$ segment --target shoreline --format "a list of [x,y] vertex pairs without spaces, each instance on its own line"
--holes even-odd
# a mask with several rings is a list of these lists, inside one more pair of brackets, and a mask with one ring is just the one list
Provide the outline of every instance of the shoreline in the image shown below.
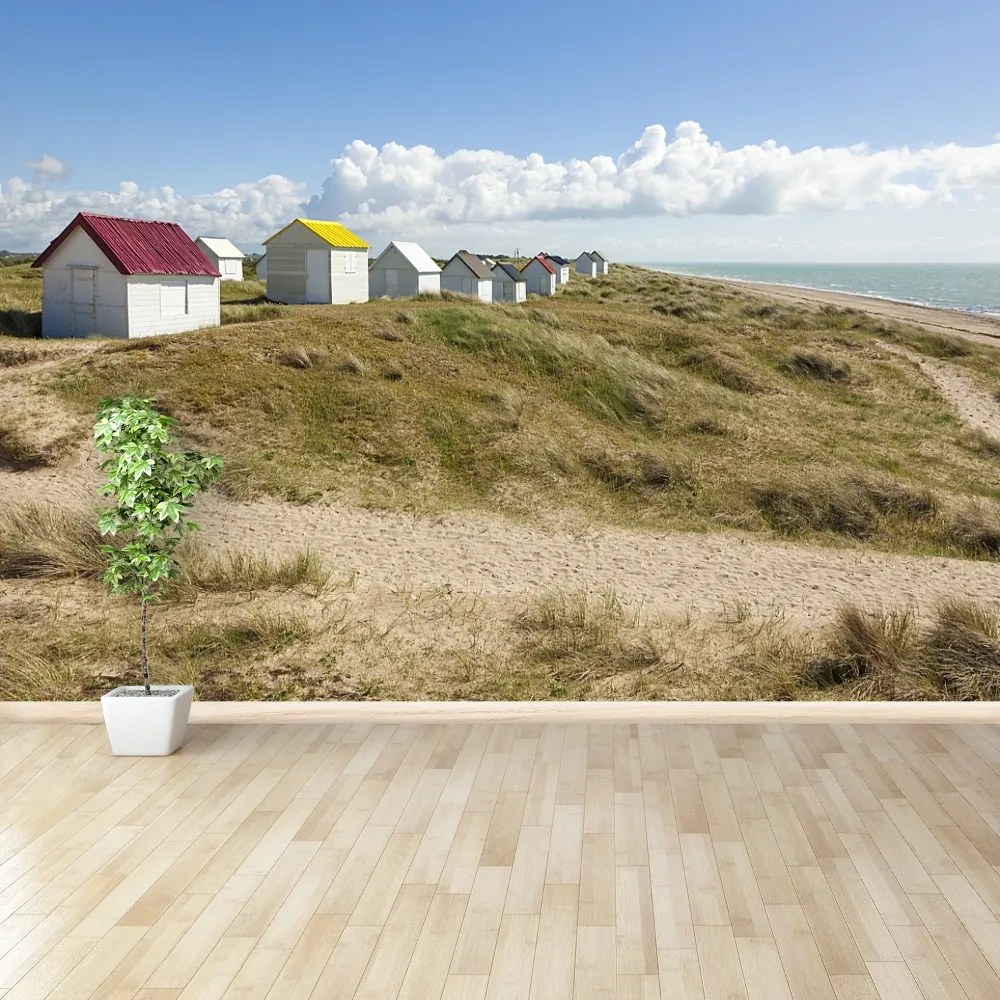
[[655,271],[695,280],[722,284],[766,295],[776,299],[797,304],[826,305],[857,309],[885,318],[917,325],[940,332],[978,339],[982,338],[994,344],[1000,339],[1000,314],[975,312],[913,303],[871,295],[812,288],[805,286],[757,282],[741,279],[699,275],[649,268]]

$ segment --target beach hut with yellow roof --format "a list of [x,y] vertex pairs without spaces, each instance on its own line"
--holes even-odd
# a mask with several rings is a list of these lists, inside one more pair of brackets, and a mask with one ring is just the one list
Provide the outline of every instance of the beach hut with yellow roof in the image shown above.
[[297,218],[263,242],[266,247],[266,291],[268,300],[291,304],[343,304],[369,301],[368,254],[369,244],[341,224],[334,222]]

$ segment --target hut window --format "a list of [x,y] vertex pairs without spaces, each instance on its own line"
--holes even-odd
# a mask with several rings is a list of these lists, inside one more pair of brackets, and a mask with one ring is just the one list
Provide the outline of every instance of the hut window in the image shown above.
[[357,254],[353,251],[345,253],[345,274],[352,274],[357,273]]
[[167,281],[160,284],[160,311],[161,317],[174,317],[186,315],[188,311],[188,290],[186,281]]

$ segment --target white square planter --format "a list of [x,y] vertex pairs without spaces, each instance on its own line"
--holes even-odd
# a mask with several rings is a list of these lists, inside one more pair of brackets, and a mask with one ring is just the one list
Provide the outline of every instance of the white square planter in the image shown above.
[[[173,690],[177,692],[171,696],[159,695],[147,696],[142,688],[129,685],[117,688],[102,697],[101,702],[110,746],[113,755],[134,756],[162,756],[171,754],[183,744],[193,698],[193,685],[150,685],[154,691]],[[134,692],[126,695],[115,694],[123,690]]]

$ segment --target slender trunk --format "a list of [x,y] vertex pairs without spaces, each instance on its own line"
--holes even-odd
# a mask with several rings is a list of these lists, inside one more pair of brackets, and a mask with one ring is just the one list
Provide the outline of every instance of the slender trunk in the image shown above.
[[146,595],[143,594],[141,600],[141,617],[140,640],[141,664],[146,696],[150,696],[151,692],[147,648],[147,602]]

